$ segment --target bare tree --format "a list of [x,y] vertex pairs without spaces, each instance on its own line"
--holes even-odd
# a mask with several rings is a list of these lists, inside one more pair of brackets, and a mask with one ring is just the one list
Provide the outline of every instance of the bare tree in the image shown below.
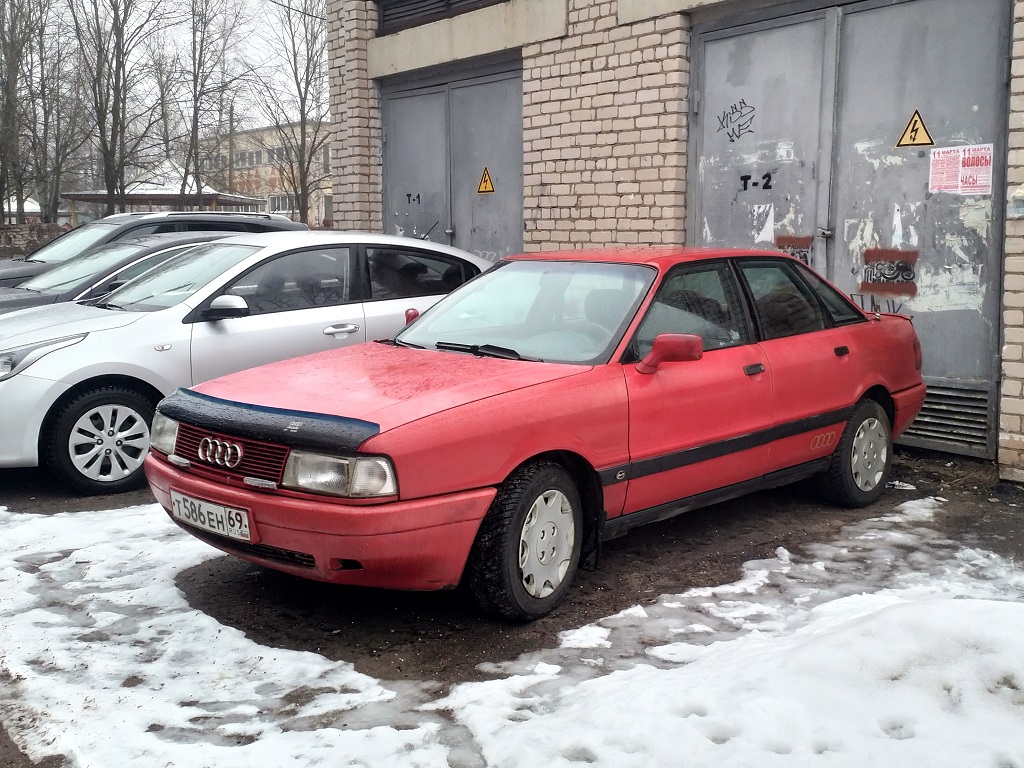
[[275,53],[264,68],[261,87],[257,95],[258,105],[273,130],[261,143],[294,199],[302,222],[308,223],[311,194],[329,175],[325,156],[333,130],[330,120],[326,35],[326,0],[283,0],[268,7],[272,16],[271,48]]
[[[241,44],[241,34],[245,18],[243,6],[235,0],[187,0],[189,44],[183,57],[182,79],[187,90],[186,109],[183,114],[187,139],[183,154],[183,175],[181,187],[182,205],[187,204],[186,197],[189,176],[195,181],[194,206],[202,207],[202,187],[204,144],[201,140],[206,136],[218,136],[224,132],[224,104],[231,101],[231,93],[248,74],[248,69],[237,52]],[[226,129],[230,131],[234,128],[229,124]]]
[[146,59],[147,43],[162,26],[173,22],[170,12],[160,0],[69,0],[71,15],[82,50],[83,69],[89,84],[96,129],[96,139],[106,197],[106,214],[125,209],[124,195],[127,169],[145,164],[145,153],[156,143],[152,135],[162,115],[156,103],[155,88]]
[[0,197],[5,208],[9,197],[13,194],[16,199],[17,221],[24,222],[25,216],[24,202],[25,192],[25,183],[28,173],[24,150],[25,104],[25,93],[23,60],[31,38],[32,30],[38,23],[34,6],[20,0],[0,0]]
[[81,147],[90,138],[87,89],[82,76],[74,32],[53,0],[24,0],[36,9],[39,23],[35,25],[24,60],[28,116],[26,129],[31,156],[31,178],[43,221],[57,222],[60,195],[68,172],[81,169],[74,163]]

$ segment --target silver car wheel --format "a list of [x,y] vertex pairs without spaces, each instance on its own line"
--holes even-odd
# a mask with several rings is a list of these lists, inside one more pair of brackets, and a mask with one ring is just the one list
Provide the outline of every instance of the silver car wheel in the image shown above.
[[520,536],[519,555],[519,566],[523,586],[530,595],[536,598],[544,598],[556,590],[564,578],[572,559],[575,537],[574,515],[571,503],[561,491],[552,489],[541,494],[534,502],[526,516]]
[[887,432],[879,420],[872,417],[861,423],[853,439],[852,450],[852,473],[854,481],[861,491],[868,492],[875,488],[883,476],[889,460]]
[[88,410],[74,424],[68,440],[68,454],[72,463],[83,476],[98,482],[113,482],[123,479],[139,469],[147,455],[150,439],[150,432],[145,418],[135,410],[124,405],[101,405]]

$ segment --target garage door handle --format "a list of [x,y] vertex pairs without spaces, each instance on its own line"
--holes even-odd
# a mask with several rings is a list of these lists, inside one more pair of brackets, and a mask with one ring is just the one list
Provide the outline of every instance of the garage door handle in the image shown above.
[[765,368],[763,364],[758,363],[756,364],[748,365],[744,367],[744,373],[749,376],[760,374],[765,372]]
[[360,326],[356,324],[340,324],[326,327],[323,331],[324,335],[329,335],[348,334],[353,333],[359,330]]
[[841,357],[845,356],[849,354],[849,348],[846,346],[839,346],[834,349],[835,356]]

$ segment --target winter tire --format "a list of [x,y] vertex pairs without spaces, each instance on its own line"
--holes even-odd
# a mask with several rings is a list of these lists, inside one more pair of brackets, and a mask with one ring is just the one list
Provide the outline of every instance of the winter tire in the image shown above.
[[892,440],[889,419],[883,408],[875,400],[863,400],[858,403],[850,417],[824,478],[824,486],[827,497],[837,505],[854,508],[866,506],[877,500],[884,491],[892,462]]
[[526,465],[518,469],[502,484],[481,525],[467,564],[467,583],[476,601],[485,612],[504,620],[522,622],[534,620],[550,612],[565,596],[572,582],[579,564],[582,536],[582,510],[578,491],[569,473],[557,463],[543,461]]
[[149,449],[151,423],[155,405],[147,398],[128,388],[109,386],[85,392],[67,403],[56,415],[49,427],[42,448],[43,458],[50,471],[62,482],[84,495],[119,493],[140,487],[146,481],[142,466]]

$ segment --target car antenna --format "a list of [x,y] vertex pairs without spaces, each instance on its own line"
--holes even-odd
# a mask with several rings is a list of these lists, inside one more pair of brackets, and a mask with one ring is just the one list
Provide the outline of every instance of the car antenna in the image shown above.
[[426,240],[432,230],[441,222],[438,221],[440,220],[436,221],[434,225],[433,225],[422,235],[420,239]]

